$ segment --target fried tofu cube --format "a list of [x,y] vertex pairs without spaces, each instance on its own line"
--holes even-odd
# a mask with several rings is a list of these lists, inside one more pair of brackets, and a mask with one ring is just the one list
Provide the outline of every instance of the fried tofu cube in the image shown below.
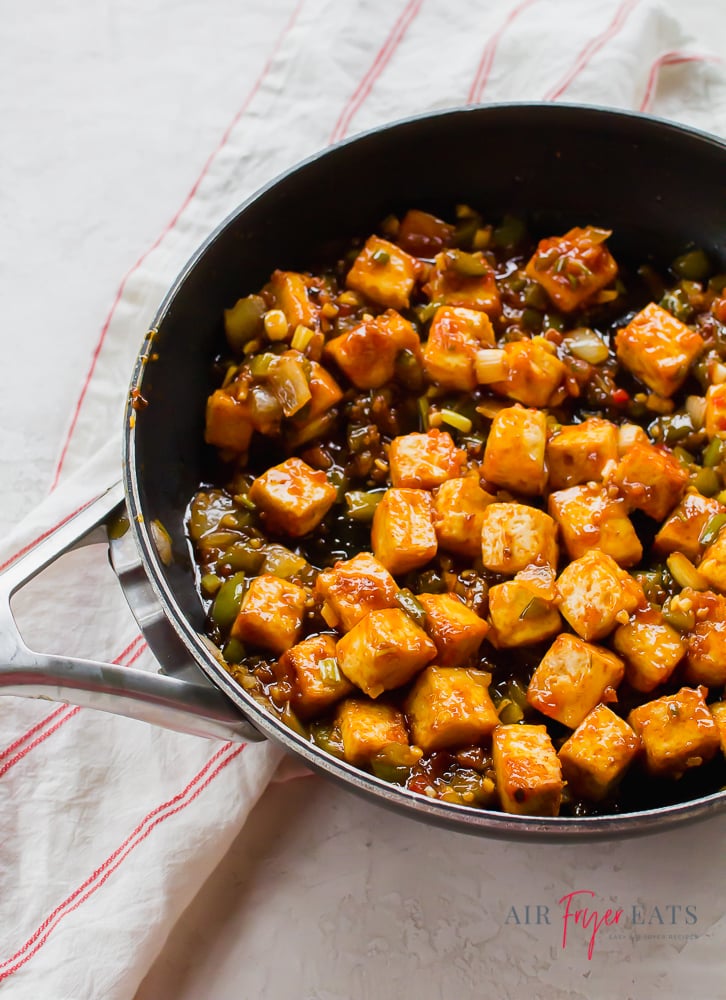
[[436,656],[436,646],[402,609],[395,608],[371,612],[338,641],[336,649],[339,666],[347,678],[372,698],[376,698],[384,691],[398,687],[407,682]]
[[371,235],[345,278],[347,287],[360,293],[376,304],[396,310],[409,308],[411,294],[421,271],[421,263],[398,246],[382,238]]
[[680,500],[688,483],[689,474],[667,447],[657,447],[649,444],[635,443],[620,460],[608,481],[615,485],[630,507],[638,509],[661,522]]
[[224,390],[219,389],[213,392],[208,398],[206,410],[205,440],[208,444],[240,453],[244,453],[248,450],[254,428],[250,408],[246,401],[240,401]]
[[611,793],[640,749],[640,740],[630,726],[605,705],[601,704],[593,709],[559,750],[559,756],[565,780],[577,796],[595,801],[601,801]]
[[618,360],[642,382],[662,397],[669,397],[678,390],[686,378],[691,365],[703,348],[704,342],[700,335],[657,304],[650,303],[630,321],[626,327],[618,331],[615,341]]
[[428,666],[417,679],[406,703],[406,713],[411,729],[413,743],[427,753],[442,749],[467,746],[487,740],[500,721],[488,691],[491,675],[477,670],[470,670],[458,667]]
[[292,331],[300,324],[314,330],[319,326],[319,308],[310,301],[308,293],[309,280],[303,275],[299,273],[276,270],[273,274],[270,281],[270,290],[273,294],[276,305],[284,314]]
[[417,257],[431,258],[442,249],[451,245],[455,234],[455,228],[432,214],[416,209],[409,209],[401,220],[396,236],[397,244],[410,253]]
[[571,728],[575,729],[598,703],[616,700],[615,688],[619,685],[624,675],[624,664],[622,660],[602,647],[590,644],[575,636],[565,633],[558,636],[535,670],[528,686],[527,697],[529,704],[547,716]]
[[494,347],[495,338],[490,319],[485,312],[458,307],[440,306],[435,313],[430,326],[428,339],[423,350],[423,365],[429,379],[445,388],[463,391],[473,391],[476,386],[475,360],[477,349],[486,346]]
[[718,727],[722,752],[726,755],[726,701],[712,704],[709,706],[712,715]]
[[706,498],[696,491],[687,493],[656,535],[653,544],[654,552],[660,555],[668,555],[677,551],[681,552],[692,561],[698,560],[705,547],[700,540],[711,520],[718,515],[726,512],[726,508],[714,498]]
[[468,254],[456,249],[450,249],[437,254],[427,282],[423,289],[430,301],[448,305],[483,311],[492,317],[501,313],[501,301],[493,269],[480,253]]
[[590,418],[577,425],[564,426],[547,441],[546,456],[550,490],[559,490],[584,483],[601,481],[605,467],[618,461],[618,428],[608,420],[597,418]]
[[726,622],[721,621],[717,622],[702,621],[697,623],[688,636],[688,645],[684,679],[691,684],[702,684],[712,687],[726,686]]
[[297,642],[302,626],[307,594],[303,588],[291,582],[269,574],[262,574],[252,580],[242,602],[241,608],[231,630],[231,636],[254,645],[269,649],[280,656]]
[[391,574],[404,573],[424,565],[434,557],[437,551],[437,541],[433,521],[433,503],[431,495],[424,490],[391,488],[386,492],[376,508],[372,524],[371,541],[375,556]]
[[390,309],[377,317],[367,319],[326,343],[325,354],[332,359],[355,386],[361,389],[378,388],[393,378],[397,356],[405,348],[418,356],[420,352],[420,341],[412,325],[395,311]]
[[335,660],[336,641],[334,635],[322,634],[307,638],[288,649],[282,656],[279,663],[280,669],[292,679],[295,690],[293,705],[300,718],[308,718],[319,714],[353,691],[353,686],[337,669],[337,662],[333,671],[324,671],[321,664]]
[[339,385],[330,373],[321,365],[314,361],[309,361],[309,369],[308,382],[311,398],[303,414],[299,418],[306,423],[327,412],[342,399],[343,393]]
[[271,468],[254,480],[249,491],[249,496],[259,509],[266,526],[270,531],[297,537],[307,535],[321,522],[337,498],[337,491],[328,481],[324,472],[312,468],[300,459],[293,457]]
[[507,813],[518,815],[558,816],[560,807],[563,788],[563,782],[560,762],[545,725],[512,724],[499,726],[494,732],[492,740],[492,750],[497,789],[502,809]]
[[341,734],[345,759],[350,763],[359,766],[369,765],[373,757],[391,744],[410,745],[403,713],[392,706],[363,699],[347,698],[339,707],[336,717],[337,724]]
[[726,382],[709,386],[706,395],[706,403],[704,423],[705,429],[709,438],[726,436]]
[[627,622],[630,613],[640,606],[646,606],[645,596],[640,584],[616,563],[611,557],[594,548],[568,564],[559,577],[557,584],[560,596],[558,603],[560,612],[577,634],[585,640],[601,639],[610,633],[618,623]]
[[558,557],[557,530],[555,523],[551,517],[539,509],[516,503],[491,503],[483,512],[481,539],[482,562],[485,568],[497,573],[514,574],[532,564],[557,566]]
[[546,238],[539,242],[537,249],[525,268],[526,274],[542,286],[554,304],[563,312],[571,312],[596,298],[597,294],[613,281],[617,273],[617,265],[605,244],[609,231],[588,226],[583,228],[575,227],[563,235]]
[[488,364],[490,352],[484,351],[478,356],[476,366],[477,381],[481,384],[487,384],[494,392],[518,401],[528,407],[546,407],[554,393],[563,383],[566,373],[565,365],[556,357],[554,345],[539,336],[531,340],[525,340],[503,344],[501,360],[507,374],[492,382],[489,375],[496,375],[496,367]]
[[436,491],[434,497],[434,525],[439,547],[464,557],[475,558],[480,554],[483,513],[487,506],[494,501],[494,497],[481,488],[478,475],[476,474],[446,480]]
[[426,628],[437,649],[437,664],[442,667],[460,667],[478,652],[480,646],[489,629],[487,622],[482,619],[457,596],[449,593],[441,594],[420,594],[417,598],[426,612]]
[[621,499],[613,499],[604,487],[594,484],[586,484],[551,493],[548,503],[549,513],[559,525],[563,541],[570,557],[576,559],[595,547],[610,556],[621,566],[626,568],[635,565],[642,557],[642,546],[627,513],[625,502]]
[[641,739],[645,752],[647,769],[652,775],[679,778],[689,769],[710,760],[720,747],[719,729],[709,709],[705,703],[706,687],[694,689],[683,687],[675,695],[665,696],[637,707],[629,713],[628,722]]
[[333,567],[322,571],[318,576],[315,584],[314,595],[322,604],[322,616],[331,627],[339,627],[346,633],[370,612],[396,606],[397,584],[386,568],[371,553],[363,552],[355,555],[352,559],[337,562]]
[[389,461],[391,482],[394,487],[409,487],[419,489],[433,489],[449,479],[460,476],[466,458],[465,451],[457,448],[449,432],[433,429],[423,433],[412,433],[394,438],[389,448]]
[[664,621],[660,612],[651,608],[636,611],[630,621],[616,628],[613,638],[614,647],[625,661],[626,678],[634,689],[645,693],[649,693],[668,680],[685,655],[686,643],[678,631]]
[[706,549],[698,565],[698,570],[715,589],[722,592],[726,592],[726,530],[722,526],[715,539]]
[[546,416],[542,410],[528,409],[516,404],[500,411],[494,418],[486,444],[482,470],[483,477],[486,481],[514,492],[529,495],[541,495],[548,480],[545,465],[545,453],[547,434]]
[[550,639],[562,629],[562,621],[559,613],[551,601],[544,600],[528,583],[520,580],[512,580],[494,586],[489,589],[489,611],[492,627],[492,631],[489,637],[492,644],[499,648],[505,648],[529,645]]

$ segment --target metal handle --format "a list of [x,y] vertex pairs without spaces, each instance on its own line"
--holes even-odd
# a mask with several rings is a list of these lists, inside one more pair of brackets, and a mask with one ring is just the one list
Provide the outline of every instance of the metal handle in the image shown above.
[[[0,574],[0,695],[14,695],[60,701],[117,714],[188,734],[237,742],[259,740],[263,738],[223,693],[208,683],[198,668],[186,666],[175,672],[185,676],[171,676],[98,661],[34,652],[23,642],[11,609],[11,597],[46,567],[70,549],[101,540],[109,542],[105,524],[113,514],[123,509],[124,499],[123,485],[119,482],[63,522]],[[145,595],[142,580],[137,580],[131,607],[136,612],[144,598],[147,620],[139,619],[143,634],[161,627],[159,620],[163,613],[151,608],[151,587]],[[164,648],[173,653],[173,644]],[[150,643],[152,650],[160,643]]]

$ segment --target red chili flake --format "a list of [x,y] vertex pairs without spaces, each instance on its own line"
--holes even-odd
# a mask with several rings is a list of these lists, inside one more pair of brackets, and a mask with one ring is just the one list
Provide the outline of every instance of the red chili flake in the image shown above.
[[617,388],[612,393],[611,398],[612,404],[619,406],[627,404],[630,400],[630,397],[627,391],[621,388]]

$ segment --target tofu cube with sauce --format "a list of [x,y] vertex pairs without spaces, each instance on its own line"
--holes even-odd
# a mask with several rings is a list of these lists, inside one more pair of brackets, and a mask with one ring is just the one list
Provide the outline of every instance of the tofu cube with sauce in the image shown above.
[[687,606],[694,615],[695,623],[685,637],[687,644],[685,680],[690,683],[718,687],[726,684],[726,597],[711,591],[695,591],[685,587],[680,596],[680,603]]
[[706,393],[706,402],[704,422],[704,427],[709,438],[726,437],[726,382],[709,386]]
[[706,548],[698,565],[698,570],[706,579],[714,589],[726,593],[726,526],[720,529],[714,541]]
[[719,732],[722,753],[726,754],[726,701],[722,701],[709,706],[712,715],[717,725]]
[[585,640],[602,639],[610,633],[618,623],[623,624],[628,621],[630,613],[640,606],[646,606],[645,596],[640,584],[616,563],[611,557],[594,548],[568,564],[559,577],[557,584],[560,596],[558,603],[560,612],[577,634]]
[[484,480],[513,492],[528,495],[538,495],[542,493],[547,481],[547,474],[545,466],[545,453],[547,434],[546,416],[542,410],[528,409],[516,404],[500,411],[493,420],[485,449],[482,471]]
[[529,407],[546,407],[554,393],[561,387],[566,374],[565,365],[557,358],[555,346],[541,337],[503,344],[501,361],[507,372],[502,379],[491,382],[488,376],[487,351],[480,358],[476,369],[478,379],[496,393],[511,398]]
[[403,713],[391,705],[373,702],[363,698],[347,698],[339,707],[336,716],[336,721],[341,734],[345,760],[354,765],[359,766],[369,765],[373,757],[392,744],[409,745],[409,738]]
[[331,627],[339,627],[346,633],[371,611],[395,607],[398,587],[388,570],[370,553],[360,552],[351,559],[337,562],[333,567],[323,570],[316,579],[314,595],[322,604],[322,616]]
[[579,424],[561,427],[547,442],[546,455],[550,490],[559,490],[589,482],[602,482],[603,471],[609,463],[616,463],[618,459],[618,428],[610,421],[598,418],[590,418]]
[[402,609],[395,608],[371,612],[337,642],[336,653],[340,668],[348,679],[372,698],[376,698],[384,691],[398,687],[406,683],[436,656],[436,646]]
[[662,397],[670,397],[678,390],[687,377],[690,367],[703,348],[704,342],[700,334],[683,323],[656,303],[651,302],[631,320],[625,328],[619,330],[615,339],[618,360],[642,382]]
[[440,594],[419,594],[418,600],[426,612],[426,629],[437,650],[437,664],[442,667],[460,667],[477,653],[481,644],[489,629],[488,623],[481,618],[456,595],[448,593]]
[[604,243],[611,232],[591,226],[573,228],[563,235],[545,238],[539,242],[537,249],[525,268],[526,274],[542,286],[552,301],[562,312],[570,313],[596,298],[597,294],[613,281],[617,273],[617,264]]
[[291,582],[269,574],[263,574],[252,579],[244,596],[240,610],[231,630],[232,637],[271,650],[280,656],[297,642],[302,626],[307,594],[303,588]]
[[628,722],[641,739],[645,752],[647,770],[654,776],[679,778],[689,769],[710,760],[720,747],[720,735],[718,726],[705,702],[706,688],[702,687],[695,689],[683,687],[676,694],[662,697],[639,706],[629,713]]
[[553,638],[562,629],[562,621],[559,613],[553,602],[545,600],[525,581],[513,580],[489,587],[489,612],[492,628],[489,639],[497,648],[505,648],[529,645]]
[[381,315],[366,319],[327,343],[325,349],[326,356],[332,359],[352,383],[359,389],[379,388],[394,377],[396,358],[402,350],[409,350],[418,357],[420,350],[420,341],[411,323],[394,310],[390,309]]
[[480,253],[468,254],[459,250],[451,249],[437,254],[424,289],[430,301],[447,305],[482,311],[491,316],[499,315],[501,311],[501,301],[493,269]]
[[557,530],[554,520],[547,514],[537,508],[517,503],[491,503],[483,513],[481,536],[481,557],[485,568],[497,573],[514,574],[532,564],[557,566],[558,557]]
[[563,788],[561,765],[546,727],[542,725],[512,724],[498,726],[492,736],[492,753],[498,793],[502,809],[507,813],[518,815],[554,816],[559,814]]
[[328,481],[324,472],[312,468],[300,459],[293,457],[271,468],[254,480],[248,495],[262,513],[262,517],[266,527],[273,532],[298,537],[308,534],[321,522],[337,498],[337,491]]
[[431,322],[428,338],[423,350],[423,365],[429,379],[445,388],[463,391],[473,391],[477,384],[474,364],[477,350],[482,347],[493,347],[495,343],[494,331],[487,313],[460,307],[442,306],[437,309]]
[[365,246],[356,258],[346,278],[347,287],[360,293],[376,304],[396,310],[409,308],[411,294],[421,271],[420,262],[395,244],[374,235],[366,241]]
[[666,446],[657,447],[650,444],[636,443],[622,457],[609,478],[609,482],[613,483],[631,508],[638,509],[660,522],[678,504],[688,483],[689,474]]
[[389,455],[390,477],[392,486],[422,489],[433,489],[447,480],[461,475],[466,456],[464,451],[456,446],[449,432],[433,429],[423,433],[416,432],[395,437],[390,444]]
[[440,485],[434,495],[434,525],[439,547],[449,552],[474,559],[480,554],[483,514],[487,506],[494,501],[494,497],[481,488],[478,475],[474,474],[450,479]]
[[707,498],[695,491],[688,491],[664,523],[654,539],[654,551],[660,555],[667,555],[679,551],[692,561],[697,560],[706,547],[699,541],[713,518],[726,512],[726,508],[714,498]]
[[457,667],[428,666],[417,679],[406,702],[406,714],[410,725],[413,744],[427,753],[448,748],[463,747],[480,743],[487,740],[500,721],[488,691],[491,675],[485,672]]
[[608,796],[619,782],[640,748],[640,740],[631,727],[604,704],[600,704],[594,708],[562,746],[559,753],[564,778],[576,796],[594,801],[600,801]]
[[319,325],[319,309],[311,301],[308,293],[309,279],[304,275],[299,273],[277,270],[272,275],[269,287],[274,297],[276,307],[282,310],[292,331],[299,325],[315,330]]
[[424,565],[434,557],[437,551],[437,540],[433,522],[433,503],[431,495],[426,490],[390,488],[386,491],[376,508],[372,525],[371,539],[374,555],[387,570],[394,575],[407,572]]
[[549,498],[548,507],[549,512],[559,526],[562,538],[570,558],[575,559],[596,548],[609,555],[621,566],[626,568],[635,565],[642,557],[642,545],[628,516],[625,502],[621,499],[613,498],[605,487],[595,484],[585,484],[552,493]]
[[527,698],[530,705],[547,716],[573,729],[577,727],[598,703],[616,700],[615,690],[624,676],[624,662],[607,649],[586,642],[580,638],[563,632],[556,639],[536,668],[528,685]]
[[636,612],[628,623],[620,625],[614,632],[613,643],[616,650],[625,661],[626,677],[630,685],[636,690],[649,693],[668,680],[686,653],[686,642],[679,632],[666,622],[658,610],[648,608]]
[[295,694],[292,703],[300,718],[308,718],[319,714],[353,691],[353,687],[337,668],[337,662],[332,670],[323,670],[321,664],[335,661],[336,649],[336,638],[328,633],[307,637],[283,653],[279,663],[280,669],[292,678]]
[[205,442],[217,447],[244,454],[248,450],[254,428],[250,408],[246,401],[240,401],[224,390],[218,388],[208,397],[206,410]]

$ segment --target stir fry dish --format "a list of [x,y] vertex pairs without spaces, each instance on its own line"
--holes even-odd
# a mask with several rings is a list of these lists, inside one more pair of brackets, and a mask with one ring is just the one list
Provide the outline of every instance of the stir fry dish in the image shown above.
[[666,268],[614,259],[609,231],[587,224],[536,240],[518,217],[491,224],[462,204],[449,222],[416,208],[391,217],[316,274],[276,270],[260,291],[242,297],[223,313],[226,345],[214,362],[214,385],[205,413],[210,475],[189,502],[188,531],[211,640],[227,670],[251,696],[318,748],[386,781],[443,802],[538,816],[605,814],[649,808],[712,792],[726,785],[726,277],[718,274],[703,251],[690,247]]

